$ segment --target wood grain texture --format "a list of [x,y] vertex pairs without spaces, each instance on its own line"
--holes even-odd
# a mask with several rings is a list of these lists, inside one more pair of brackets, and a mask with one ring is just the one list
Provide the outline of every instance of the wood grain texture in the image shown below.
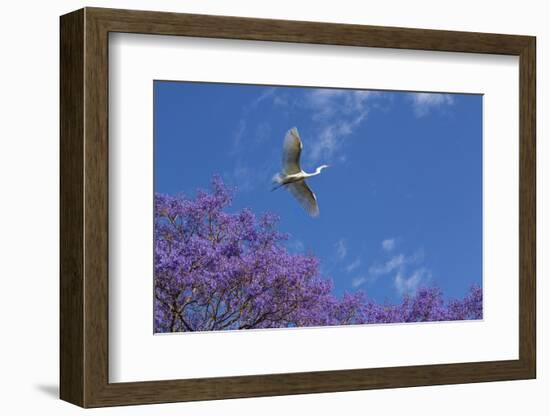
[[[534,378],[536,374],[535,293],[535,105],[535,38],[523,36],[350,25],[106,9],[86,8],[61,17],[61,398],[81,406],[90,407],[327,392]],[[520,56],[520,268],[519,273],[520,297],[519,360],[351,370],[127,383],[108,383],[108,70],[108,32],[115,32],[305,43],[513,55]]]
[[83,380],[85,369],[83,360],[84,338],[83,325],[84,321],[83,308],[84,301],[83,278],[84,231],[83,226],[83,198],[84,194],[83,179],[84,160],[83,156],[84,120],[83,108],[84,104],[84,80],[83,76],[84,62],[84,12],[80,10],[61,19],[60,26],[60,173],[60,397],[65,400],[83,406]]
[[520,242],[519,276],[520,282],[520,317],[519,321],[520,349],[520,359],[528,369],[532,378],[536,378],[536,216],[536,42],[534,37],[520,54],[520,101],[519,105],[520,123],[520,179],[519,184],[520,208],[519,228]]
[[416,29],[344,24],[249,18],[222,16],[200,15],[160,12],[119,10],[113,9],[88,8],[85,10],[107,30],[114,32],[137,33],[199,37],[306,43],[369,47],[375,47],[497,54],[507,54],[518,55],[529,42],[530,37],[468,32]]
[[86,48],[84,54],[86,64],[84,69],[85,89],[84,97],[85,101],[84,156],[85,161],[84,182],[85,189],[84,204],[85,255],[84,260],[85,316],[84,329],[86,336],[84,357],[86,366],[85,379],[85,406],[95,403],[108,379],[108,33],[100,28],[100,22],[85,10],[85,42]]

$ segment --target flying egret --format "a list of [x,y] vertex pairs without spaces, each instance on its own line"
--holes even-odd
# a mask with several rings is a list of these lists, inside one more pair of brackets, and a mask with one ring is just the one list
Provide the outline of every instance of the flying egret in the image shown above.
[[314,217],[319,215],[319,209],[316,197],[305,181],[306,179],[321,173],[322,169],[327,168],[329,165],[321,165],[312,173],[307,173],[302,170],[300,166],[300,157],[303,146],[298,131],[296,127],[289,130],[286,134],[283,145],[282,172],[276,174],[273,180],[277,184],[272,190],[285,186],[309,214]]

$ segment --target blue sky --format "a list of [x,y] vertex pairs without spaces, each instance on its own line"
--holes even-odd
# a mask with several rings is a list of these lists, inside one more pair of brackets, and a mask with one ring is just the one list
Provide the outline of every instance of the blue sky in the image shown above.
[[[333,280],[336,294],[361,289],[378,302],[396,302],[406,293],[425,285],[441,287],[447,297],[462,297],[473,283],[481,284],[482,274],[482,95],[417,93],[399,92],[154,81],[155,192],[194,195],[197,188],[208,188],[213,174],[220,174],[228,184],[238,187],[231,210],[249,207],[256,213],[273,212],[281,216],[280,229],[292,235],[287,244],[290,251],[313,253],[321,260],[321,273]],[[282,189],[270,193],[271,179],[280,168],[283,139],[287,129],[298,127],[303,143],[302,168],[309,172],[322,163],[331,167],[307,181],[319,200],[320,217],[310,218],[289,193]]]

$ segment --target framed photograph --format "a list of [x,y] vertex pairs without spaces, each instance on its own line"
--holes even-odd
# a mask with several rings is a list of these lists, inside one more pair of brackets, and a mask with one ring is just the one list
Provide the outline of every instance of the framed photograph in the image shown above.
[[536,377],[535,288],[535,37],[92,8],[84,8],[61,17],[61,145],[60,398],[83,407],[92,407],[526,379]]

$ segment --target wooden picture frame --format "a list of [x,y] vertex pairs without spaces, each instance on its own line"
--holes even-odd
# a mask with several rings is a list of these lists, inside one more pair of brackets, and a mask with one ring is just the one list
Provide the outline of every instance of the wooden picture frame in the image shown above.
[[[536,378],[536,292],[535,285],[536,219],[535,138],[536,118],[535,59],[536,42],[534,37],[524,36],[337,24],[92,8],[86,8],[62,16],[60,20],[61,113],[60,128],[61,151],[60,160],[61,213],[60,218],[60,398],[83,407],[92,407],[328,392]],[[519,184],[520,217],[519,318],[519,360],[514,360],[280,374],[122,383],[109,383],[108,372],[108,67],[108,35],[113,32],[321,44],[509,55],[519,56],[520,179]]]

